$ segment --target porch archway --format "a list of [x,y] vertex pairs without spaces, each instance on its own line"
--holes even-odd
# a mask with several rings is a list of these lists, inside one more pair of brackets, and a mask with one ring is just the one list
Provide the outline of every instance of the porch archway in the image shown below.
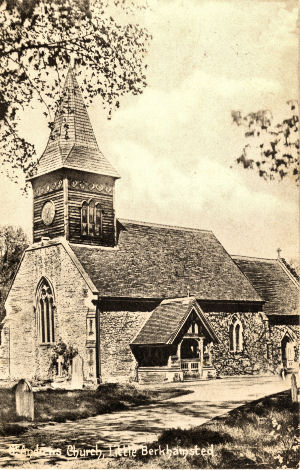
[[199,358],[199,345],[197,340],[193,338],[184,338],[181,344],[181,359],[195,359]]

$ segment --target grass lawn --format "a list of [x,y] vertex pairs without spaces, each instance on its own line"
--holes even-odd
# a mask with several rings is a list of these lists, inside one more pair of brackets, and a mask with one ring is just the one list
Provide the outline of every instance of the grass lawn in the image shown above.
[[[107,384],[103,384],[96,390],[82,390],[78,391],[58,390],[50,389],[34,392],[35,422],[64,422],[68,420],[75,420],[109,412],[127,409],[128,407],[142,405],[188,393],[189,391],[178,388],[164,388],[153,390],[139,390],[132,385]],[[17,424],[19,420],[15,413],[15,401],[14,392],[10,389],[0,389],[0,436],[21,434],[27,429]]]
[[[171,429],[166,431],[159,437],[158,441],[144,447],[144,454],[151,449],[164,450],[171,449],[172,454],[156,456],[145,455],[139,450],[135,458],[114,460],[112,464],[114,468],[135,468],[139,467],[152,468],[299,468],[300,453],[299,444],[299,406],[291,404],[290,390],[273,396],[258,400],[234,410],[228,414],[211,420],[203,425],[189,430]],[[179,456],[175,454],[180,451],[188,455]]]

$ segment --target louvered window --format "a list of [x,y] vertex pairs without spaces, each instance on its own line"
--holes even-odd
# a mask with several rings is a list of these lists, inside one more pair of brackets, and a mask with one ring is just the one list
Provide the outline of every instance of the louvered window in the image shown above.
[[101,237],[102,233],[102,216],[103,212],[101,207],[99,203],[96,203],[93,199],[88,202],[84,201],[81,208],[81,233],[83,236],[96,237]]
[[81,213],[81,232],[83,236],[86,236],[88,233],[88,204],[85,200],[82,204]]

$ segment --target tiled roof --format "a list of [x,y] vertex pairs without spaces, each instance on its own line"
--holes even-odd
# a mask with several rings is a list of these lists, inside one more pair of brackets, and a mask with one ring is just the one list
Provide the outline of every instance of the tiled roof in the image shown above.
[[152,313],[150,317],[147,321],[131,344],[172,344],[193,309],[197,312],[204,326],[209,333],[213,340],[218,341],[207,319],[201,309],[195,298],[187,297],[189,298],[176,299],[163,301]]
[[211,231],[207,231],[121,220],[118,224],[119,228],[118,245],[116,249],[104,249],[100,247],[91,247],[76,245],[70,245],[76,255],[98,290],[100,296],[152,298],[175,298],[187,296],[188,289],[191,295],[199,299],[239,301],[262,301],[248,279],[240,270]]
[[233,256],[233,258],[240,268],[249,279],[257,291],[265,301],[264,308],[264,312],[269,315],[294,315],[299,313],[299,285],[297,281],[280,260],[276,259],[266,259],[237,256]]
[[76,169],[119,178],[118,174],[101,152],[98,146],[81,92],[75,77],[70,68],[67,75],[64,87],[62,91],[60,104],[55,116],[54,125],[45,150],[38,162],[37,173],[33,176],[35,177],[63,167]]

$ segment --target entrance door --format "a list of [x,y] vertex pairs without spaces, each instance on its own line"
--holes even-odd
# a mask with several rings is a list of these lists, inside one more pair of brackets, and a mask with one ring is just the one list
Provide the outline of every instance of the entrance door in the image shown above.
[[294,368],[295,364],[295,359],[294,342],[287,336],[285,336],[282,340],[281,344],[282,358],[283,367],[290,368]]
[[185,377],[199,377],[201,373],[201,357],[199,353],[199,341],[193,338],[184,338],[181,345],[180,358],[181,356],[181,368],[183,371]]

